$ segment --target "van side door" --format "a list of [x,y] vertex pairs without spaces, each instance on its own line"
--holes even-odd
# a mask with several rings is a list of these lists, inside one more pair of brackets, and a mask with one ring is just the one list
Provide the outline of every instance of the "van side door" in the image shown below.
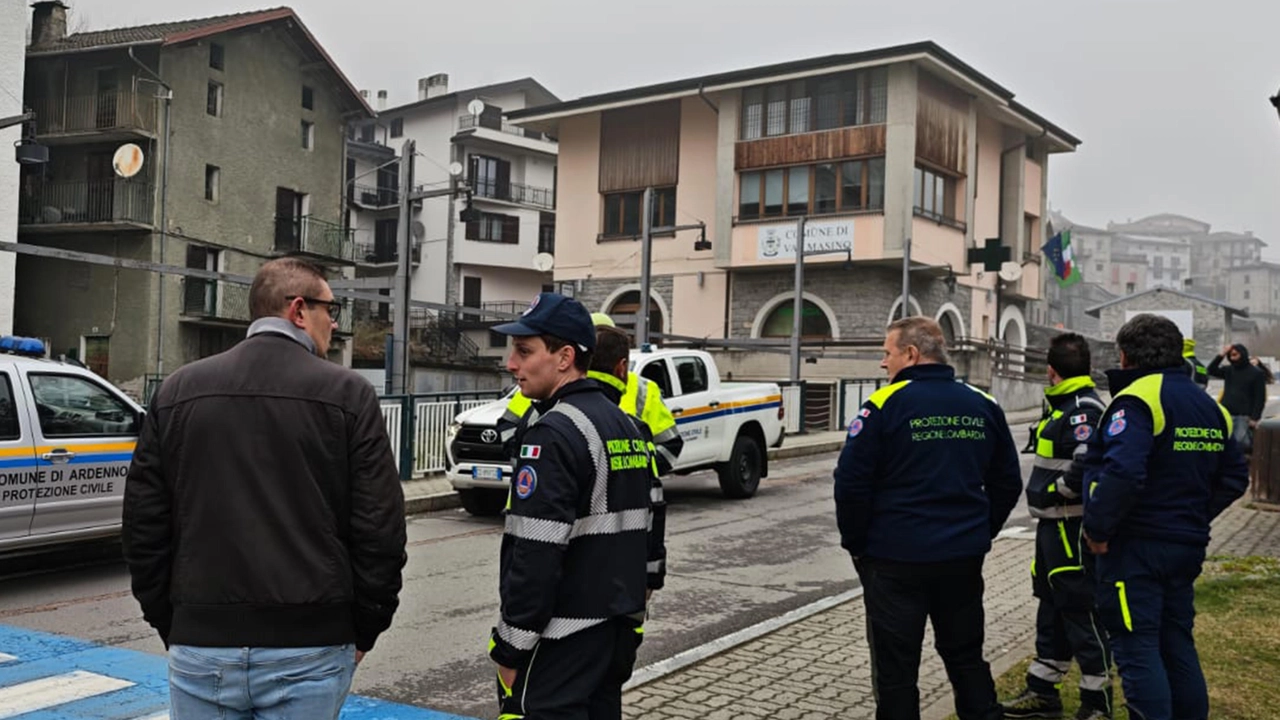
[[42,486],[41,477],[42,471],[36,459],[34,434],[28,420],[26,397],[15,367],[11,364],[0,364],[0,545],[9,540],[24,538],[29,535],[37,494]]
[[36,501],[31,534],[46,534],[120,525],[125,481],[140,427],[141,412],[118,392],[93,376],[54,371],[26,372],[27,384],[35,401],[33,414],[37,433],[37,458],[42,469],[49,473],[48,491]]

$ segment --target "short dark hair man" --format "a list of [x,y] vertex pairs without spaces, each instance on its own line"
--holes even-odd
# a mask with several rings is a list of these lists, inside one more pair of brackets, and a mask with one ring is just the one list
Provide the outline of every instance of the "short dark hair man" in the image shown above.
[[[599,383],[606,397],[620,406],[628,387],[631,343],[631,338],[626,332],[611,325],[596,324],[596,348],[592,355],[588,377]],[[665,530],[666,508],[662,484],[659,478],[658,456],[650,426],[639,418],[627,413],[646,440],[655,459],[653,475],[650,486],[650,496],[651,508],[649,526],[649,537],[647,597],[664,586],[666,570]]]
[[842,546],[851,554],[863,587],[879,720],[911,720],[920,718],[918,674],[926,620],[932,619],[940,652],[953,687],[957,713],[962,720],[997,720],[1002,716],[989,666],[983,658],[983,560],[1016,503],[1022,488],[1017,452],[1002,410],[992,397],[958,381],[948,361],[943,333],[934,320],[911,316],[891,324],[885,337],[883,365],[892,383],[872,394],[849,426],[848,439],[835,470],[835,501]]
[[1049,387],[1045,389],[1046,411],[1036,427],[1033,446],[1035,457],[1026,492],[1029,513],[1038,519],[1035,559],[1032,565],[1033,594],[1038,598],[1036,656],[1027,670],[1025,692],[1004,704],[1004,718],[1061,717],[1063,709],[1059,691],[1074,657],[1081,667],[1079,720],[1099,720],[1112,717],[1112,694],[1109,649],[1094,612],[1093,558],[1085,550],[1081,534],[1084,453],[1105,407],[1091,377],[1091,354],[1087,339],[1075,333],[1062,333],[1051,339],[1047,357]]
[[493,328],[515,338],[507,367],[538,413],[518,430],[519,464],[512,483],[500,559],[501,618],[491,637],[489,656],[498,664],[500,711],[504,716],[598,719],[621,719],[621,686],[631,675],[645,612],[650,504],[653,458],[647,441],[630,418],[587,375],[597,334],[587,310],[577,301],[554,293],[541,293],[518,320]]
[[[1252,431],[1262,416],[1267,402],[1266,374],[1250,362],[1249,351],[1242,343],[1225,346],[1222,352],[1213,359],[1207,369],[1208,375],[1223,379],[1223,390],[1218,402],[1232,415],[1234,438],[1243,452],[1248,453],[1252,451]],[[1226,366],[1222,365],[1224,358],[1229,362]]]
[[[374,387],[354,372],[323,359],[341,307],[317,265],[288,256],[262,265],[249,291],[252,320],[247,338],[230,350],[183,367],[165,379],[150,403],[126,481],[122,539],[135,597],[169,649],[172,717],[176,720],[212,717],[229,710],[283,717],[336,718],[351,685],[355,666],[390,624],[398,603],[406,541],[403,493]],[[218,686],[224,673],[243,678],[237,683]],[[305,682],[306,692],[280,691]]]
[[1184,369],[1181,332],[1171,320],[1152,314],[1141,314],[1128,321],[1116,334],[1122,369],[1107,372],[1113,400],[1104,414],[1098,438],[1090,444],[1086,460],[1086,496],[1083,529],[1090,549],[1097,555],[1096,610],[1109,633],[1130,715],[1148,720],[1209,717],[1208,696],[1194,641],[1194,582],[1201,570],[1212,520],[1248,489],[1248,467],[1232,436],[1232,420],[1228,413],[1195,385]]

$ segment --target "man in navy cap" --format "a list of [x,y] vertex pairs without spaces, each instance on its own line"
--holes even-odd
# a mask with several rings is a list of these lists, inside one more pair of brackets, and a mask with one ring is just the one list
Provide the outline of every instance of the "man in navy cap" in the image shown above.
[[501,617],[490,638],[489,655],[498,665],[500,717],[613,720],[621,719],[621,686],[631,675],[645,612],[652,457],[646,439],[623,411],[587,375],[597,334],[587,310],[579,302],[555,293],[541,293],[517,321],[495,327],[493,331],[515,338],[507,367],[537,411],[518,432],[519,458],[509,497],[500,560]]

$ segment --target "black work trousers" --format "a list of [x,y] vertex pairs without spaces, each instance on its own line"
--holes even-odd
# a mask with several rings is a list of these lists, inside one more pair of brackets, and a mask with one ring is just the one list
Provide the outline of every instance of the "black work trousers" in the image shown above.
[[622,685],[630,678],[642,636],[638,623],[628,618],[617,618],[560,639],[539,641],[528,663],[517,671],[516,679],[509,691],[498,681],[500,717],[506,720],[621,720]]
[[937,563],[903,563],[863,557],[855,564],[863,587],[867,621],[867,632],[872,658],[872,678],[877,704],[876,720],[918,720],[920,716],[918,678],[926,620],[932,621],[936,649],[943,661],[954,692],[956,713],[960,720],[999,720],[1002,715],[988,663],[983,658],[984,627],[982,556]]

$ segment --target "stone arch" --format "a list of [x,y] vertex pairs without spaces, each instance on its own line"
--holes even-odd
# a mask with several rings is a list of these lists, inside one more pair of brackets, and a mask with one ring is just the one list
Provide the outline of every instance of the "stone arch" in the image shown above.
[[[618,287],[608,295],[601,305],[599,311],[611,315],[615,312],[615,305],[634,303],[639,310],[640,290],[640,284],[627,284]],[[650,288],[650,333],[671,333],[670,323],[671,315],[670,311],[662,297]],[[619,323],[620,327],[634,330],[634,323]],[[655,326],[653,319],[655,309],[657,313],[659,322]],[[627,294],[633,294],[635,299],[629,298]]]
[[963,338],[967,337],[963,316],[959,308],[952,303],[948,302],[942,305],[935,316],[935,319],[943,329],[944,335],[948,335],[948,346],[954,346]]
[[[783,306],[794,302],[794,292],[785,292],[774,296],[764,303],[754,319],[751,334],[751,338],[760,338],[767,322],[774,312]],[[820,310],[826,318],[832,340],[840,340],[840,333],[836,315],[830,306],[818,296],[812,293],[805,292],[801,295],[806,304],[810,304]]]
[[1027,332],[1025,319],[1021,309],[1015,305],[1007,305],[1001,313],[1000,321],[998,325],[998,339],[1007,344],[1010,350],[1009,357],[1009,369],[1020,372],[1024,370],[1025,355],[1020,352],[1014,352],[1025,350],[1027,341]]
[[[899,294],[894,301],[892,305],[886,322],[886,326],[899,319],[900,308],[902,304],[901,295]],[[913,295],[909,295],[908,298],[913,316],[922,316],[923,314],[919,302]]]

